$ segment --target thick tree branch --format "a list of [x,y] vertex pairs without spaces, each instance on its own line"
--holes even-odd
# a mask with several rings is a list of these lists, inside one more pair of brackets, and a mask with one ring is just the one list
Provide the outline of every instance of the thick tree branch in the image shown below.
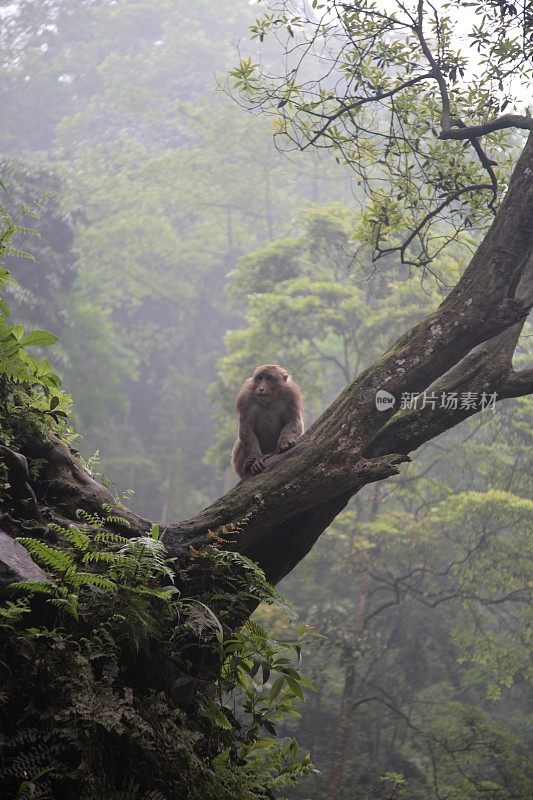
[[[26,441],[23,454],[26,458],[42,460],[44,464],[38,478],[33,484],[37,498],[41,504],[57,509],[67,519],[76,519],[76,510],[81,509],[102,515],[104,507],[109,506],[132,526],[132,535],[141,535],[149,530],[150,522],[128,510],[118,503],[109,490],[96,481],[83,466],[76,453],[55,436],[47,438],[36,433]],[[128,527],[116,525],[123,533],[128,534]]]
[[511,398],[527,395],[533,393],[533,369],[530,369],[517,372],[513,371],[507,376],[504,389],[505,393],[504,397]]
[[[478,125],[459,127],[444,127],[440,133],[438,138],[444,140],[460,140],[477,138],[499,130],[508,129],[512,127],[533,132],[533,118],[515,114],[507,114]],[[460,121],[456,119],[451,119],[451,125],[460,125]]]

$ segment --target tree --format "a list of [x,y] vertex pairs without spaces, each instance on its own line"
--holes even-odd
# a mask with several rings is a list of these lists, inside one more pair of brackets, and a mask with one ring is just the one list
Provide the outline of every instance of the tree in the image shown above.
[[[300,722],[289,721],[284,727],[311,751],[320,776],[313,775],[299,787],[297,797],[381,796],[380,781],[388,773],[404,780],[410,797],[428,798],[446,781],[447,788],[463,784],[464,767],[442,754],[457,747],[444,730],[432,731],[437,715],[457,717],[459,690],[465,716],[474,708],[473,723],[483,742],[483,718],[506,736],[515,732],[518,763],[509,775],[501,768],[497,777],[488,748],[482,760],[486,775],[502,792],[526,794],[527,770],[520,769],[527,674],[527,628],[529,568],[519,554],[527,552],[527,532],[531,522],[531,469],[524,449],[528,437],[516,436],[532,405],[524,398],[519,405],[510,401],[466,422],[439,443],[428,442],[403,474],[386,485],[368,486],[338,517],[307,558],[281,585],[282,591],[318,636],[304,641],[304,665],[318,689],[306,698]],[[221,407],[219,441],[212,447],[212,457],[225,466],[234,430],[232,386],[266,354],[291,367],[303,387],[308,418],[343,387],[345,380],[373,362],[399,329],[420,320],[430,310],[439,290],[433,279],[422,283],[417,274],[403,276],[394,263],[382,268],[369,303],[368,288],[353,275],[348,240],[351,216],[347,209],[337,206],[304,212],[285,238],[244,258],[231,276],[230,290],[246,310],[246,327],[226,335],[227,355],[220,362],[221,377],[212,390]],[[434,260],[432,267],[448,285],[461,270],[452,253]],[[260,618],[281,628],[275,609],[260,610]],[[473,798],[482,792],[478,774],[468,773]],[[523,339],[520,358],[527,361],[528,339]],[[424,710],[430,697],[433,711],[430,719]],[[505,724],[498,717],[505,706]],[[430,760],[431,747],[439,757]]]
[[[210,541],[211,533],[227,539],[226,548],[243,552],[262,566],[270,580],[276,583],[295,566],[343,506],[364,485],[393,475],[417,447],[477,412],[477,407],[433,408],[419,403],[415,408],[378,410],[374,399],[377,391],[384,388],[399,400],[402,394],[427,391],[437,395],[445,391],[497,394],[497,400],[527,394],[533,388],[532,370],[515,372],[512,367],[513,351],[531,304],[532,208],[533,137],[528,137],[491,226],[456,286],[433,312],[399,339],[379,360],[356,377],[306,433],[293,452],[272,458],[265,474],[239,485],[195,518],[166,527],[164,539],[169,552],[182,555],[191,544],[197,548]],[[442,49],[451,60],[448,23],[435,27],[434,42],[425,35],[425,3],[418,3],[416,15],[409,14],[400,27],[409,40],[391,46],[390,78],[382,72],[375,78],[366,75],[366,61],[361,59],[352,69],[366,90],[364,105],[387,96],[393,98],[395,107],[412,85],[427,98],[421,109],[440,103],[441,130],[429,168],[439,170],[439,153],[453,153],[458,167],[472,168],[472,159],[459,160],[455,141],[472,142],[475,152],[478,140],[496,130],[533,127],[530,116],[505,115],[483,122],[486,109],[483,92],[469,115],[482,118],[477,124],[459,123],[455,110],[451,117],[449,82],[457,79],[458,72],[443,65]],[[69,516],[81,507],[94,512],[113,497],[92,481],[63,444],[31,435],[20,449],[27,457],[45,459],[46,465],[36,487],[38,495],[47,486],[47,499]],[[382,16],[370,6],[338,6],[335,2],[327,8],[338,10],[341,28],[353,36],[374,31],[374,42],[380,42],[399,27],[395,16]],[[415,59],[406,59],[414,42],[431,67],[420,75]],[[515,48],[504,60],[508,67],[517,60],[519,69],[526,69],[522,51]],[[127,513],[133,531],[145,530],[148,523],[137,515]],[[387,64],[383,50],[376,47],[369,60]],[[245,90],[254,92],[254,80],[247,78]],[[391,85],[377,92],[373,80]],[[466,100],[451,94],[459,110]],[[426,122],[425,142],[432,138],[431,126]],[[403,63],[408,77],[394,74]],[[343,99],[335,113],[339,119],[346,103]],[[293,27],[281,21],[291,38]],[[486,39],[480,34],[480,47],[486,47]],[[356,129],[351,136],[356,146],[358,142]],[[443,149],[451,139],[452,150]],[[500,43],[505,34],[499,29]]]

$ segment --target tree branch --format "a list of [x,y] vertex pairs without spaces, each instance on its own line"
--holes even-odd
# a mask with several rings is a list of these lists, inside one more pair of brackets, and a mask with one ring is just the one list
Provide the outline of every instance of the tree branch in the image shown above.
[[[456,127],[444,127],[440,133],[438,138],[442,140],[455,140],[472,139],[480,137],[499,130],[507,129],[512,127],[533,132],[533,118],[521,115],[511,114],[506,114],[482,124],[472,126]],[[452,119],[450,125],[460,125],[461,121],[457,119]]]

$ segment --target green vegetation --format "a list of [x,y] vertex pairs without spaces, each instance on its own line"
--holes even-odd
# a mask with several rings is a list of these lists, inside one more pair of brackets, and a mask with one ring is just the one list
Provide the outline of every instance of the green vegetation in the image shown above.
[[[421,82],[395,92],[401,78],[420,78],[415,39],[390,17],[376,25],[379,4],[307,3],[309,18],[286,0],[251,5],[247,0],[56,0],[1,4],[0,319],[0,535],[16,540],[42,572],[26,581],[5,571],[0,538],[0,795],[7,800],[521,800],[533,795],[531,703],[531,540],[532,528],[531,397],[502,401],[420,447],[398,477],[364,486],[277,591],[247,556],[221,549],[238,533],[252,538],[255,507],[233,524],[207,531],[208,546],[188,542],[178,556],[164,545],[170,522],[188,518],[236,483],[228,464],[235,431],[234,397],[240,384],[260,362],[282,363],[302,386],[308,425],[404,332],[434,310],[456,284],[492,219],[523,143],[522,132],[496,131],[486,138],[483,158],[469,141],[438,139],[441,109],[433,86]],[[452,111],[470,124],[519,109],[513,90],[530,75],[531,14],[526,4],[453,1],[445,14],[477,10],[478,80],[466,80],[466,56],[455,53],[451,22],[427,22],[427,32],[440,37],[439,64],[450,87]],[[94,511],[69,504],[75,482],[45,450],[60,442],[92,492],[97,478],[110,492]],[[311,60],[308,35],[327,6],[347,15],[343,38],[329,16],[322,31],[331,58]],[[531,364],[531,326],[526,324],[513,359],[516,370]],[[130,509],[158,522],[132,525]],[[323,65],[342,76],[334,88]]]
[[[343,773],[339,797],[350,797],[351,786],[357,786],[361,797],[403,797],[426,800],[437,787],[442,796],[469,800],[526,798],[533,787],[526,757],[530,736],[526,697],[531,680],[530,560],[522,555],[530,551],[533,514],[529,433],[532,400],[524,398],[518,403],[497,406],[419,451],[416,461],[391,483],[366,488],[334,523],[309,556],[280,586],[303,618],[320,636],[304,643],[304,663],[319,691],[307,698],[301,723],[284,727],[310,749],[320,775],[306,780],[290,797],[330,798],[332,764]],[[278,343],[277,357],[292,368],[302,385],[307,407],[319,411],[352,377],[379,356],[398,332],[425,314],[441,291],[434,282],[421,283],[417,274],[405,278],[396,268],[379,275],[369,304],[367,282],[355,283],[349,267],[349,210],[336,206],[305,212],[295,226],[295,237],[281,240],[244,258],[231,277],[230,292],[245,303],[246,327],[226,334],[227,355],[221,361],[221,380],[211,390],[219,400],[219,442],[210,450],[213,461],[223,467],[233,432],[232,389],[273,341]],[[450,284],[462,265],[460,251],[433,264],[444,285]],[[263,617],[283,631],[286,625],[267,609]],[[401,776],[401,786],[382,778],[389,772]],[[521,359],[531,353],[528,336],[523,338]],[[349,725],[342,730],[342,707]]]
[[102,525],[122,521],[108,514],[100,518],[81,513],[79,526],[50,526],[47,542],[25,537],[19,539],[36,561],[46,567],[49,581],[12,584],[0,612],[0,639],[2,651],[2,788],[4,797],[150,798],[179,797],[223,799],[266,797],[271,790],[284,788],[311,769],[310,756],[300,756],[293,738],[272,739],[276,722],[288,714],[296,714],[293,701],[303,697],[301,676],[292,666],[298,644],[277,644],[258,623],[247,622],[237,635],[224,622],[229,606],[245,609],[249,598],[277,603],[277,598],[256,566],[238,556],[232,557],[231,573],[224,553],[204,552],[201,556],[214,579],[206,593],[187,597],[187,578],[166,555],[155,528],[148,537],[130,539],[104,531]]
[[[298,714],[294,704],[303,699],[303,686],[312,686],[294,667],[301,651],[300,641],[277,643],[258,622],[246,621],[250,605],[265,602],[292,614],[255,564],[242,556],[208,548],[199,553],[192,571],[210,573],[202,593],[181,564],[167,556],[158,525],[152,525],[148,536],[130,538],[109,531],[110,526],[130,527],[128,522],[107,505],[100,516],[79,510],[79,524],[19,525],[28,535],[16,539],[45,571],[41,580],[5,581],[0,608],[0,640],[2,687],[0,694],[0,787],[5,798],[164,798],[170,796],[203,799],[264,798],[312,770],[310,755],[301,755],[293,737],[275,738],[278,721]],[[70,403],[48,361],[29,356],[28,347],[53,345],[58,338],[45,331],[25,332],[22,326],[8,324],[9,307],[3,301],[1,323],[2,456],[6,459],[2,479],[2,503],[11,502],[9,448],[18,447],[31,427],[68,437],[63,408]],[[34,229],[17,224],[3,207],[0,240],[1,280],[15,282],[4,264],[7,256],[33,257],[13,244],[17,237],[39,234]],[[39,219],[36,210],[23,207],[19,215]],[[26,506],[21,515],[27,519],[35,510]],[[235,619],[240,617],[243,626],[235,633]]]

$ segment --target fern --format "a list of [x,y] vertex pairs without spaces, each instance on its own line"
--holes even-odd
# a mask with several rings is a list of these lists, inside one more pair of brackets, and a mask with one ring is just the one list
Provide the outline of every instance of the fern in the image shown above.
[[113,565],[123,565],[125,561],[124,557],[118,553],[105,551],[92,550],[85,553],[83,557],[83,562],[86,563],[105,563]]
[[35,560],[47,567],[55,573],[64,574],[70,570],[75,572],[76,568],[74,559],[63,549],[53,547],[35,539],[27,537],[20,537],[16,539],[25,547]]
[[113,592],[117,591],[117,586],[114,581],[104,576],[95,573],[77,572],[75,576],[74,582],[77,588],[80,588],[84,586],[96,586],[102,589]]
[[29,613],[30,609],[27,599],[23,598],[20,598],[14,601],[7,600],[4,605],[0,605],[0,627],[11,627],[20,622],[25,615]]
[[62,528],[59,526],[50,525],[49,529],[61,535],[65,540],[69,542],[78,550],[84,552],[88,549],[91,539],[88,535],[75,526],[71,526],[68,528]]
[[255,563],[242,554],[231,551],[218,550],[214,548],[207,548],[216,563],[226,571],[235,571],[244,570],[248,591],[250,596],[262,602],[279,607],[291,621],[297,620],[298,615],[284,600],[277,590],[267,581],[263,570]]
[[[11,600],[0,602],[0,642],[3,697],[0,716],[7,735],[0,739],[0,760],[6,767],[0,777],[0,794],[20,799],[59,796],[72,800],[88,800],[87,785],[100,800],[162,800],[171,785],[173,794],[193,800],[232,800],[237,797],[260,800],[312,768],[307,756],[299,757],[294,741],[265,739],[262,730],[270,734],[281,717],[297,713],[291,704],[301,698],[304,682],[292,666],[298,643],[276,644],[261,625],[250,621],[235,635],[227,623],[227,607],[246,610],[251,598],[279,602],[256,565],[235,554],[210,549],[199,557],[212,559],[212,587],[198,596],[187,597],[159,536],[158,528],[146,536],[128,539],[105,529],[121,518],[105,509],[103,515],[78,512],[79,526],[50,525],[54,545],[26,537],[19,539],[45,570],[49,581],[11,584]],[[219,670],[218,681],[198,679],[205,665]],[[239,723],[223,702],[224,697],[241,708]],[[15,736],[22,702],[24,710],[23,736]],[[123,764],[128,764],[128,780],[124,782]],[[44,704],[36,686],[47,696]]]
[[126,544],[129,540],[128,538],[118,534],[106,531],[98,532],[92,537],[95,542],[110,544],[115,543],[119,543]]
[[77,518],[82,520],[96,530],[100,530],[103,526],[104,522],[103,518],[96,514],[87,512],[83,509],[77,509],[76,514]]

